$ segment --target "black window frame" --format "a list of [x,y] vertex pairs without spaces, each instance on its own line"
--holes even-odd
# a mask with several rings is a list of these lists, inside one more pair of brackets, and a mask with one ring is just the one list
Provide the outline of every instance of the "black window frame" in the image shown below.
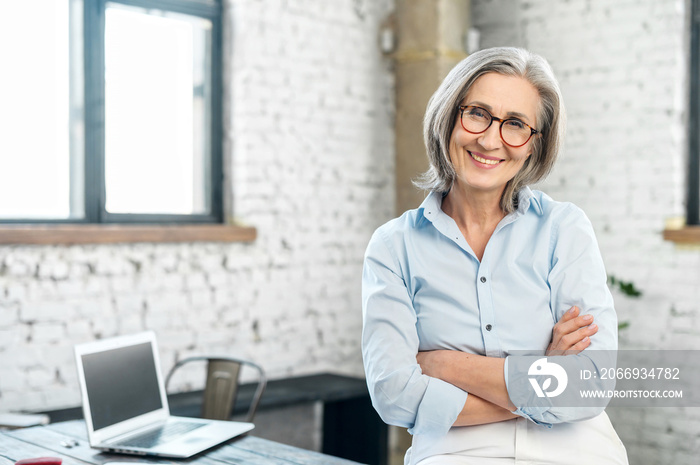
[[691,226],[700,225],[700,0],[692,0],[691,8],[690,43],[689,98],[688,145],[686,217],[686,225]]
[[[223,115],[222,106],[222,20],[223,12],[221,0],[83,0],[84,116],[84,217],[55,219],[51,218],[1,218],[0,223],[47,224],[177,224],[224,223],[223,200],[224,173],[222,150],[223,135],[222,122]],[[211,86],[211,112],[208,116],[210,137],[210,167],[208,181],[209,204],[212,210],[207,214],[119,214],[106,211],[105,204],[105,57],[105,8],[107,3],[118,3],[124,5],[191,15],[209,20],[212,25]]]

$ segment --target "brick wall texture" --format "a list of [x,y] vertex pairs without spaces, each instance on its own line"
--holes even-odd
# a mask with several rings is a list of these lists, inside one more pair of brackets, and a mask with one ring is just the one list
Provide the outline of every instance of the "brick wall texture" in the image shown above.
[[[473,23],[481,32],[481,46],[514,45],[526,47],[548,58],[560,80],[569,118],[565,151],[554,171],[541,188],[557,200],[573,201],[585,211],[594,225],[608,273],[633,284],[644,292],[637,300],[616,293],[616,305],[620,320],[631,324],[620,332],[621,349],[700,349],[700,249],[684,249],[663,241],[661,233],[668,218],[684,216],[687,95],[689,2],[682,0],[639,0],[629,1],[577,0],[536,1],[514,0],[473,0]],[[629,452],[630,464],[697,464],[700,453],[700,413],[697,409],[639,408],[607,410]]]
[[[151,244],[69,247],[1,247],[0,252],[0,409],[48,409],[79,403],[71,349],[74,343],[151,328],[159,334],[164,370],[184,356],[196,353],[223,353],[249,358],[265,366],[273,378],[327,370],[362,375],[359,341],[361,323],[359,290],[362,255],[371,232],[394,214],[393,74],[390,61],[378,53],[377,26],[393,8],[393,1],[345,0],[227,0],[226,149],[231,187],[228,195],[236,218],[258,228],[259,238],[252,244]],[[572,201],[584,209],[594,224],[609,274],[633,283],[645,293],[638,300],[615,294],[620,320],[631,324],[619,334],[622,349],[700,349],[700,250],[676,247],[660,237],[667,218],[683,216],[687,104],[688,3],[684,0],[473,0],[473,25],[481,31],[481,46],[520,45],[546,56],[560,80],[569,116],[567,145],[557,167],[541,188],[557,199]],[[695,409],[650,409],[608,410],[628,450],[631,464],[696,464],[700,451],[700,413]]]
[[225,150],[232,182],[229,194],[235,218],[258,228],[258,240],[249,244],[154,244],[54,247],[24,246],[0,247],[0,410],[40,410],[80,405],[72,345],[99,338],[151,329],[158,333],[163,369],[168,370],[178,358],[194,354],[224,354],[250,359],[264,366],[272,378],[326,371],[363,375],[359,345],[361,327],[360,278],[364,249],[373,230],[392,216],[394,201],[393,77],[390,60],[382,56],[377,45],[379,24],[393,8],[393,1],[226,0],[227,45]]

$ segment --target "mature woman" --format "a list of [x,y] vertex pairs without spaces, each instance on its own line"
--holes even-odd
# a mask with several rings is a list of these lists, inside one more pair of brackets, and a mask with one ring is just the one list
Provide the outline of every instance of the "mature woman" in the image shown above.
[[543,179],[553,166],[562,141],[565,118],[560,89],[546,60],[522,49],[496,48],[473,53],[451,71],[429,102],[423,126],[430,167],[419,183],[431,191],[421,206],[378,228],[367,247],[363,277],[363,356],[372,402],[386,423],[409,428],[414,441],[405,458],[405,464],[627,464],[626,452],[602,408],[532,408],[517,404],[508,387],[506,373],[514,351],[527,350],[554,356],[568,350],[583,354],[595,349],[617,349],[617,320],[592,226],[583,212],[572,204],[558,202],[527,186]]

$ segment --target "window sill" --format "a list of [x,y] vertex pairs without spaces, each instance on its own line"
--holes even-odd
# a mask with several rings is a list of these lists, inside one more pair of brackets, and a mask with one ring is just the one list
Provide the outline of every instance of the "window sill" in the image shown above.
[[0,245],[14,244],[51,245],[106,244],[147,242],[156,243],[183,242],[250,242],[256,239],[257,232],[255,228],[231,225],[212,224],[202,225],[126,225],[98,224],[60,225],[6,224],[0,226]]
[[700,226],[685,226],[678,229],[667,229],[663,231],[663,239],[680,244],[689,244],[700,245]]

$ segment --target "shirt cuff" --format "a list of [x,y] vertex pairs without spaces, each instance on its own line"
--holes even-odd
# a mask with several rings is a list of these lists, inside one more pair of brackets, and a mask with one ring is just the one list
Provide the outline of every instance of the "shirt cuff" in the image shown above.
[[[533,415],[534,413],[531,414],[520,408],[516,408],[516,410],[510,412],[516,414],[529,420],[538,425],[548,427],[546,428],[551,428],[554,426],[550,423],[536,419]],[[534,408],[537,410],[542,410],[536,413],[538,416],[542,416],[542,414],[548,409],[540,408]],[[527,410],[533,410],[532,408]]]
[[[516,410],[510,412],[517,415],[518,415],[527,419],[538,425],[547,427],[548,428],[552,428],[552,423],[546,422],[537,418],[543,418],[543,414],[549,411],[549,407],[529,407],[525,409],[516,406]],[[507,391],[512,403],[513,401],[513,397],[510,393],[509,380],[509,373],[508,369],[510,356],[505,358],[504,367],[504,377]]]
[[468,395],[468,393],[451,384],[436,378],[429,378],[428,385],[423,397],[419,405],[414,426],[407,431],[411,434],[425,434],[441,436],[446,435],[463,409]]

